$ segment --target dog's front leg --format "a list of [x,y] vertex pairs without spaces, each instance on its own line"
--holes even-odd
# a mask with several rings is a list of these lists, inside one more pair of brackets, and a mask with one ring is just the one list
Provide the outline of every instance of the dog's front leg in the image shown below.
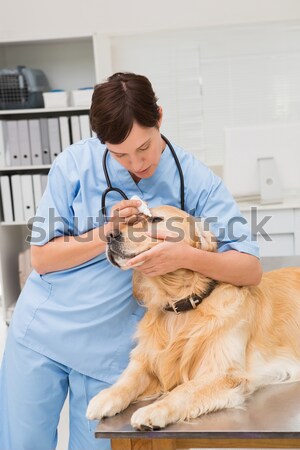
[[202,379],[189,381],[176,387],[164,398],[149,405],[139,409],[134,413],[131,419],[131,423],[134,428],[141,430],[159,429],[164,427],[168,424],[177,422],[181,420],[187,420],[198,417],[203,414],[225,408],[238,406],[244,402],[247,385],[247,380],[241,377],[230,375],[225,375],[224,377],[216,378],[214,382],[209,382]]
[[122,411],[133,401],[137,399],[139,395],[143,393],[149,385],[151,381],[151,377],[144,368],[142,363],[136,359],[130,361],[128,366],[119,379],[114,385],[107,389],[105,389],[91,399],[87,408],[86,417],[90,420],[100,419],[104,417],[110,417]]

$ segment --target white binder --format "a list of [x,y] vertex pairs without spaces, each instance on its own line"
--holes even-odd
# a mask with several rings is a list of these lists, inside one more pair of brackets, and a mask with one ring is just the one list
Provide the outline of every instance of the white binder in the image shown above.
[[2,201],[3,217],[3,218],[5,222],[13,222],[13,209],[11,192],[10,181],[9,176],[5,175],[4,175],[0,177],[1,197]]
[[31,119],[27,122],[29,122],[29,135],[30,141],[31,157],[32,165],[41,165],[42,163],[42,154],[41,139],[41,135],[39,119]]
[[35,211],[37,210],[39,203],[42,197],[43,192],[42,179],[43,174],[35,174],[32,176],[33,184],[34,199],[35,207]]
[[35,214],[35,210],[34,197],[33,190],[32,175],[26,175],[21,175],[21,183],[23,195],[23,208],[24,218],[27,223],[31,218],[33,218]]
[[21,182],[21,175],[16,174],[11,176],[11,182],[12,194],[13,204],[14,220],[17,222],[24,222],[23,203],[23,198]]
[[47,185],[48,179],[48,175],[42,174],[41,177],[42,189],[43,194],[45,190]]
[[0,167],[4,167],[8,165],[9,165],[9,160],[7,164],[6,157],[7,137],[7,122],[3,120],[0,120]]
[[13,166],[19,166],[21,165],[21,161],[19,145],[18,130],[17,121],[15,120],[8,120],[7,123],[8,140],[8,144],[7,149],[9,153],[10,165]]
[[28,121],[26,120],[18,120],[17,123],[18,129],[19,149],[20,151],[21,165],[31,165],[31,154],[30,143],[29,130]]
[[41,151],[42,155],[42,160],[43,164],[49,164],[51,163],[50,152],[49,135],[48,126],[48,119],[43,117],[40,121],[41,139],[42,147]]
[[60,132],[61,140],[61,149],[63,150],[71,144],[70,134],[69,123],[69,118],[66,116],[60,116],[59,119]]
[[72,143],[74,143],[80,140],[81,140],[81,134],[80,127],[79,116],[73,115],[75,116],[71,116],[71,125],[72,139]]
[[60,132],[59,127],[59,123],[58,118],[49,118],[48,121],[49,140],[50,148],[50,158],[51,164],[61,151]]
[[80,115],[79,118],[81,135],[81,139],[85,139],[91,137],[91,133],[89,117],[88,115]]

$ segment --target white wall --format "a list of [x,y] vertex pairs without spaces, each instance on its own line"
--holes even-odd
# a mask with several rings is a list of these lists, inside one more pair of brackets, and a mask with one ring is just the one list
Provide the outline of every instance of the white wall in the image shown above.
[[1,0],[0,5],[0,40],[10,40],[87,35],[95,31],[107,34],[127,34],[169,29],[226,25],[242,23],[252,23],[293,20],[300,19],[300,0],[155,0],[148,1],[142,0],[86,0],[82,2],[77,2],[73,0],[53,0],[49,1],[33,0],[22,1],[14,0],[9,1]]
[[[142,0],[86,0],[80,3],[70,0],[53,0],[46,2],[31,0],[24,2],[0,0],[0,41],[16,41],[90,35],[95,32],[110,36],[112,55],[113,71],[128,70],[144,73],[149,76],[163,104],[165,113],[165,124],[170,124],[165,132],[210,165],[222,164],[224,149],[224,127],[300,121],[300,91],[298,82],[300,71],[300,0],[152,0],[147,2]],[[14,67],[16,63],[43,69],[49,77],[53,88],[64,88],[68,90],[84,85],[92,85],[93,61],[91,37],[80,46],[87,50],[79,52],[79,45],[73,42],[69,44],[73,51],[59,50],[61,43],[43,43],[11,44],[0,50],[0,65]],[[97,82],[102,81],[103,64],[102,47],[94,49]],[[202,92],[202,99],[194,93],[190,94],[198,104],[191,120],[191,100],[185,95],[187,86]],[[39,45],[43,47],[44,53],[38,65],[34,63],[37,59]],[[65,67],[76,67],[79,61],[84,70],[69,72]],[[187,74],[179,73],[191,64]],[[180,110],[174,105],[174,101],[180,104]],[[53,64],[48,55],[54,55]],[[180,88],[184,95],[178,95]]]
[[180,30],[168,32],[115,37],[111,39],[112,51],[113,71],[132,71],[147,75],[152,82],[164,111],[163,132],[175,142],[193,153],[208,165],[222,165],[225,148],[225,128],[300,123],[300,21],[292,22],[220,27],[208,27],[196,30]]

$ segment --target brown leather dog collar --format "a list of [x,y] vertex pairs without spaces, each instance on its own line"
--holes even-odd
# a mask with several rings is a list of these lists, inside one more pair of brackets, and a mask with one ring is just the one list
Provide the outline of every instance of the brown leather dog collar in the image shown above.
[[165,311],[172,311],[178,314],[189,310],[196,309],[199,304],[207,297],[208,297],[215,288],[217,284],[217,281],[213,280],[209,283],[209,284],[207,288],[203,293],[199,295],[197,294],[193,294],[183,299],[178,300],[172,303],[170,303],[166,306],[164,308]]

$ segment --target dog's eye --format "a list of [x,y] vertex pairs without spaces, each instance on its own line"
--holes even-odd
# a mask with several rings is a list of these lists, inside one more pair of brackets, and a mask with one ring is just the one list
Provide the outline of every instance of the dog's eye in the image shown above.
[[143,215],[142,214],[138,214],[138,215],[133,216],[128,219],[127,221],[128,225],[132,226],[137,224],[143,221],[144,219]]
[[163,221],[163,218],[161,217],[155,216],[157,217],[150,217],[148,218],[148,222],[153,223],[157,223]]

